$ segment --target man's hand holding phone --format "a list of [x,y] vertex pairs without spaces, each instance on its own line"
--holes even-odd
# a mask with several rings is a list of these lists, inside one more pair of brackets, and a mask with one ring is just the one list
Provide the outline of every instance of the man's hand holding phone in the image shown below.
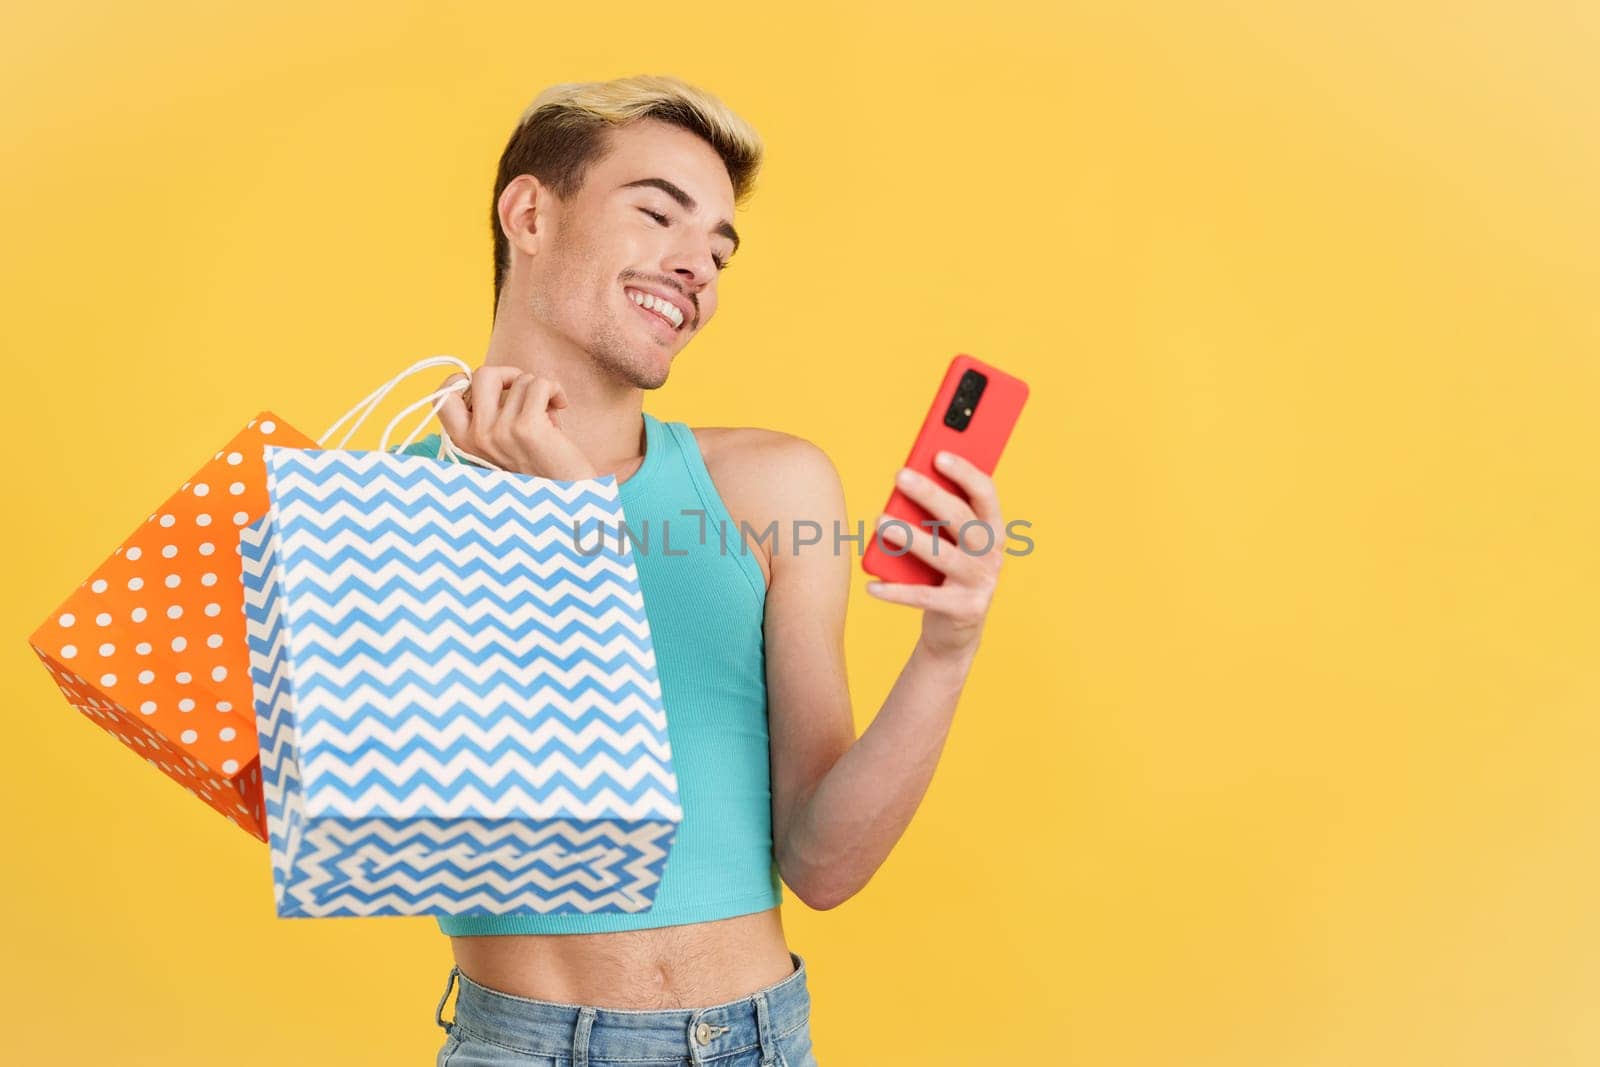
[[[439,421],[453,442],[465,452],[485,459],[508,471],[561,480],[574,480],[595,477],[598,473],[590,459],[563,433],[557,412],[569,405],[561,384],[515,367],[488,364],[476,369],[465,392],[449,395],[438,410]],[[441,388],[466,378],[459,372],[447,377]]]
[[881,580],[869,583],[866,590],[877,598],[924,609],[920,646],[942,657],[959,657],[975,650],[994,591],[1003,555],[1004,528],[992,473],[1029,393],[1026,382],[970,355],[958,354],[948,366],[888,502],[862,557],[863,570]]
[[[897,472],[896,487],[951,532],[964,531],[961,546],[937,535],[941,526],[912,525],[907,539],[907,523],[884,514],[877,519],[877,536],[927,563],[945,577],[940,584],[868,582],[867,592],[880,599],[923,609],[920,641],[929,652],[955,658],[975,652],[996,586],[1003,557],[1004,525],[993,480],[975,465],[955,453],[941,452],[934,459],[935,468],[961,488],[967,499],[946,490],[908,465]],[[981,523],[990,530],[986,537],[981,528],[973,523]]]

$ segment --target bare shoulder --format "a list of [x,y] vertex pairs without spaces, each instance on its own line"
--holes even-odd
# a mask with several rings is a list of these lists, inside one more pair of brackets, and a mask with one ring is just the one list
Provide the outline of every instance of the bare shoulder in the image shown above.
[[729,491],[765,508],[768,517],[799,514],[827,506],[840,483],[837,471],[825,450],[808,439],[782,431],[755,427],[700,427],[692,428],[709,473],[725,496]]
[[[735,523],[747,522],[758,531],[775,521],[780,524],[779,539],[786,546],[792,521],[809,519],[827,527],[833,520],[843,521],[843,489],[836,467],[823,449],[808,439],[783,431],[754,427],[693,427],[694,434],[709,474]],[[757,556],[770,582],[771,555],[765,549]]]

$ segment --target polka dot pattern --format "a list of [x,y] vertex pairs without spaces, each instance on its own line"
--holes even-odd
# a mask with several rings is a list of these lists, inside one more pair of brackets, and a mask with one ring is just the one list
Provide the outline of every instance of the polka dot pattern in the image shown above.
[[[267,841],[266,815],[258,758],[243,764],[229,758],[215,770],[196,757],[182,744],[155,727],[156,702],[146,701],[138,706],[138,713],[132,713],[123,705],[102,696],[83,676],[73,673],[35,646],[35,652],[67,699],[79,712],[228,819],[262,841]],[[217,734],[234,731],[235,727],[223,727]]]
[[258,520],[267,507],[263,446],[317,448],[317,443],[267,411],[257,416],[134,530],[29,637],[31,646],[72,706],[206,803],[264,841],[266,837],[245,625],[237,528]]

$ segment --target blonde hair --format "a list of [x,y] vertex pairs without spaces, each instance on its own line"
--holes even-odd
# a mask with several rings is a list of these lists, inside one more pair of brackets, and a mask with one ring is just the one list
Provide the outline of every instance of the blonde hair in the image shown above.
[[496,308],[509,264],[509,247],[499,219],[498,204],[505,187],[520,174],[533,174],[560,199],[568,199],[581,189],[588,166],[605,155],[609,131],[649,117],[685,128],[705,139],[725,162],[738,206],[752,190],[763,156],[763,144],[754,127],[710,93],[669,75],[634,75],[602,82],[562,83],[545,88],[525,109],[500,158],[491,206],[491,224],[494,246],[494,299]]

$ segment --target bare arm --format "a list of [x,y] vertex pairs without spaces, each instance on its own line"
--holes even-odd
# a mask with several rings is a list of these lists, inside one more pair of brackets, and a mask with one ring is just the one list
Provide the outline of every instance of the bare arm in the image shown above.
[[[942,587],[885,585],[876,596],[924,609],[922,633],[885,701],[864,734],[855,739],[845,672],[842,637],[848,589],[855,560],[847,544],[834,551],[833,522],[844,531],[843,495],[836,472],[824,454],[803,442],[787,456],[782,484],[790,498],[780,511],[822,524],[823,542],[793,553],[787,520],[779,525],[784,537],[774,555],[767,610],[769,718],[772,742],[775,846],[783,880],[811,907],[824,910],[845,901],[867,883],[906,830],[931,781],[977,646],[999,567],[998,536],[994,551],[980,556],[961,554],[947,541],[935,555],[928,531],[917,531],[909,550],[947,574]],[[953,529],[976,516],[998,532],[1002,527],[989,478],[968,464],[949,473],[972,497],[977,509],[931,485],[902,487],[938,518],[951,520]]]

